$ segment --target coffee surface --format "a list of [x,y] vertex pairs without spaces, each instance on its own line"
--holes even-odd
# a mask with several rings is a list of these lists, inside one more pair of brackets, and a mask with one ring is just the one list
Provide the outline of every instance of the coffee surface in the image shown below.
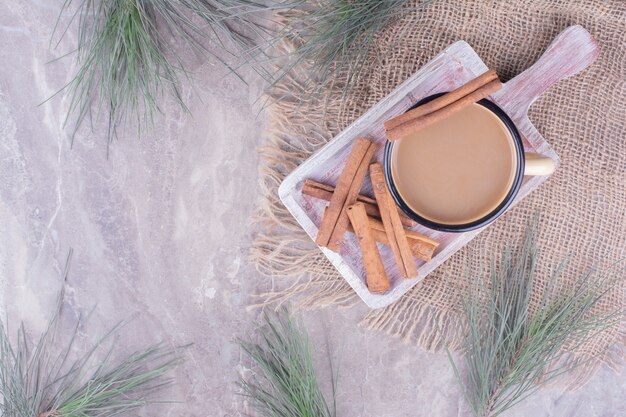
[[495,209],[505,198],[513,183],[517,166],[515,145],[512,136],[502,121],[489,110],[477,104],[473,104],[443,120],[418,131],[413,134],[394,143],[391,164],[393,180],[402,198],[411,209],[424,218],[435,222],[449,225],[464,224],[480,219]]

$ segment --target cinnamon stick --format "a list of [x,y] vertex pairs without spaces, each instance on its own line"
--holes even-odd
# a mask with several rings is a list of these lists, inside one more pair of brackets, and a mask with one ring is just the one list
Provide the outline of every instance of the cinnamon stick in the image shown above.
[[[431,243],[429,239],[424,237],[425,240],[411,236],[412,231],[405,230],[411,251],[416,258],[426,261],[430,261],[438,244],[437,242]],[[383,227],[382,223],[377,219],[368,216],[371,231],[375,240],[384,245],[389,246],[389,241]],[[348,232],[354,233],[354,229],[349,225]],[[374,222],[378,222],[381,228],[377,228]]]
[[[405,229],[405,233],[409,242],[413,255],[417,258],[427,262],[431,260],[433,255],[439,244],[438,242],[414,231]],[[368,215],[369,225],[375,240],[384,245],[389,246],[389,241],[387,237],[383,223],[378,219]],[[355,233],[351,225],[349,225],[347,230],[350,232]],[[326,212],[328,208],[324,208],[324,213]],[[365,203],[364,207],[368,207]]]
[[391,129],[386,132],[387,138],[392,141],[401,139],[423,128],[446,118],[457,112],[497,91],[502,87],[502,83],[497,78],[478,89],[442,108],[426,115],[412,119],[397,126]]
[[359,202],[349,207],[346,211],[356,235],[361,249],[366,275],[366,283],[369,290],[374,293],[385,293],[390,287],[390,282],[387,276],[374,238],[370,228],[366,211],[363,203]]
[[488,71],[470,81],[454,90],[418,107],[398,116],[384,122],[384,126],[386,130],[390,130],[406,122],[433,112],[442,108],[458,100],[494,80],[498,77],[494,69],[489,69]]
[[339,178],[334,192],[327,210],[325,210],[316,239],[316,243],[321,246],[327,247],[329,243],[338,220],[344,208],[349,192],[358,170],[372,143],[368,140],[363,138],[357,138],[354,143],[343,170]]
[[[416,232],[405,229],[405,233],[413,254],[416,257],[425,261],[431,260],[432,256],[439,245],[437,241],[431,239]],[[372,230],[377,241],[388,246],[389,244],[383,223],[379,220],[371,217],[369,219],[370,227]]]
[[[335,188],[331,185],[324,184],[310,179],[305,179],[302,189],[303,194],[327,201],[331,200]],[[356,201],[364,203],[366,211],[369,215],[380,219],[380,212],[375,199],[361,194],[356,197]],[[400,218],[403,224],[408,227],[412,227],[417,223],[399,211]]]
[[355,176],[347,194],[345,202],[338,218],[334,229],[332,233],[327,247],[334,252],[339,252],[343,245],[345,232],[347,231],[350,222],[346,212],[347,208],[357,202],[356,199],[359,194],[367,172],[367,169],[373,157],[377,147],[375,143],[368,141],[370,145],[367,150],[357,169]]
[[402,276],[406,278],[413,278],[417,276],[417,270],[414,258],[409,245],[403,226],[401,222],[394,202],[386,184],[383,172],[382,167],[379,163],[370,164],[370,176],[372,184],[381,215],[381,218],[397,265]]

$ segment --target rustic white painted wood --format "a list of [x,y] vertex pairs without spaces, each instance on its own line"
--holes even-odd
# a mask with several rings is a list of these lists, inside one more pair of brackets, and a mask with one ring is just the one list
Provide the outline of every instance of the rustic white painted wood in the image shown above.
[[[382,151],[386,141],[382,122],[404,112],[423,97],[439,92],[451,90],[486,71],[486,66],[468,43],[459,40],[447,48],[424,66],[395,90],[373,107],[290,174],[279,187],[279,197],[313,240],[316,236],[323,209],[328,203],[301,194],[303,179],[310,178],[329,184],[335,184],[344,164],[352,143],[357,136],[368,137],[380,145],[375,159],[382,162]],[[563,30],[534,65],[505,84],[502,89],[491,97],[514,121],[523,139],[526,151],[536,152],[553,158],[558,163],[559,159],[548,143],[534,127],[527,116],[528,109],[538,96],[556,82],[580,71],[592,63],[598,55],[597,43],[582,26],[573,26]],[[475,237],[482,229],[465,233],[447,233],[434,231],[418,225],[413,229],[441,242],[436,254],[430,262],[418,261],[419,279],[409,280],[403,279],[396,267],[390,249],[384,245],[379,246],[392,286],[386,294],[381,295],[371,294],[366,287],[362,259],[354,234],[346,233],[346,241],[340,253],[335,253],[325,248],[320,248],[365,303],[372,308],[381,308],[394,302],[462,247]],[[549,177],[526,177],[513,206],[544,181]],[[373,195],[369,178],[364,185],[362,193]]]

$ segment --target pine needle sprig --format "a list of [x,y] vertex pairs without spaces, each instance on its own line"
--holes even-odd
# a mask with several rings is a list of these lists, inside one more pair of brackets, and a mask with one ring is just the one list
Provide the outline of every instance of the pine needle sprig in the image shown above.
[[320,90],[336,84],[342,84],[344,98],[359,81],[363,75],[369,72],[383,57],[383,51],[376,51],[376,35],[395,21],[426,6],[433,0],[418,1],[416,5],[411,5],[412,0],[318,0],[314,1],[298,0],[285,5],[286,10],[281,12],[285,20],[285,26],[281,28],[276,41],[286,38],[292,40],[297,46],[293,52],[272,58],[279,63],[279,70],[274,73],[270,83],[275,86],[296,68],[306,67],[309,73],[307,83]]
[[161,111],[160,99],[169,93],[184,111],[188,110],[179,90],[180,76],[190,78],[183,61],[173,44],[176,40],[181,40],[195,50],[232,69],[226,58],[206,47],[206,41],[215,40],[228,55],[241,56],[252,47],[254,34],[267,29],[249,17],[265,10],[266,6],[251,0],[65,0],[59,18],[67,13],[72,16],[66,26],[60,28],[58,20],[55,32],[60,34],[58,42],[65,37],[75,21],[78,27],[76,56],[78,67],[76,75],[61,91],[66,90],[71,100],[64,125],[73,123],[72,139],[85,120],[90,119],[92,129],[103,116],[108,123],[108,143],[116,136],[117,128],[134,122],[139,137],[142,130],[153,126],[155,114]]
[[[575,350],[600,332],[620,323],[624,317],[624,309],[610,310],[601,307],[601,303],[623,276],[623,269],[616,274],[600,275],[592,270],[578,277],[573,285],[565,285],[559,279],[565,271],[567,262],[562,262],[551,275],[545,287],[535,286],[537,250],[536,240],[537,228],[536,223],[529,226],[522,244],[515,251],[508,246],[498,264],[493,260],[489,277],[467,273],[467,291],[459,296],[460,309],[464,322],[462,350],[464,354],[465,372],[463,377],[449,351],[448,356],[473,414],[478,417],[493,417],[499,415],[534,393],[541,386],[581,365],[583,361],[572,359],[567,352]],[[532,305],[532,299],[540,299],[539,305]]]
[[[82,354],[75,358],[75,346],[80,320],[68,337],[61,337],[59,326],[59,314],[62,294],[56,309],[45,330],[33,345],[28,342],[29,338],[23,324],[18,329],[15,342],[11,341],[6,327],[0,322],[0,411],[3,417],[109,417],[133,411],[147,404],[166,403],[152,395],[174,382],[167,374],[182,362],[179,349],[168,348],[160,344],[143,349],[119,359],[115,356],[113,338],[119,335],[120,325],[115,326]],[[70,254],[66,268],[66,275],[69,265]]]
[[259,342],[240,341],[240,346],[253,363],[252,376],[241,380],[242,394],[251,399],[252,405],[265,417],[335,417],[334,395],[336,376],[333,376],[333,404],[332,409],[327,403],[319,387],[313,364],[311,348],[307,334],[300,323],[297,323],[288,311],[283,309],[275,313],[266,313],[264,326],[260,330]]

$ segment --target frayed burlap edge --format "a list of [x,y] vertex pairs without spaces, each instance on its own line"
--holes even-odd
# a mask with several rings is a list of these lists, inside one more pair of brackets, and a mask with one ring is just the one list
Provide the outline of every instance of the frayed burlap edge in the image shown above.
[[[266,95],[269,117],[265,145],[260,148],[261,167],[260,172],[260,188],[261,198],[258,210],[253,219],[259,231],[251,248],[250,259],[259,272],[271,279],[270,288],[255,296],[251,309],[267,306],[277,307],[290,300],[297,299],[297,308],[314,309],[330,305],[351,306],[360,301],[346,281],[339,278],[336,269],[313,243],[279,199],[278,188],[285,177],[316,150],[328,142],[338,130],[327,123],[328,119],[324,117],[324,112],[339,111],[340,102],[329,102],[330,95],[306,94],[312,88],[305,70],[301,69],[286,75],[279,85]],[[276,46],[286,55],[297,47],[293,42],[286,41]],[[302,277],[286,287],[282,282],[277,285],[276,280],[293,279],[294,275]],[[302,97],[309,97],[308,102]]]

